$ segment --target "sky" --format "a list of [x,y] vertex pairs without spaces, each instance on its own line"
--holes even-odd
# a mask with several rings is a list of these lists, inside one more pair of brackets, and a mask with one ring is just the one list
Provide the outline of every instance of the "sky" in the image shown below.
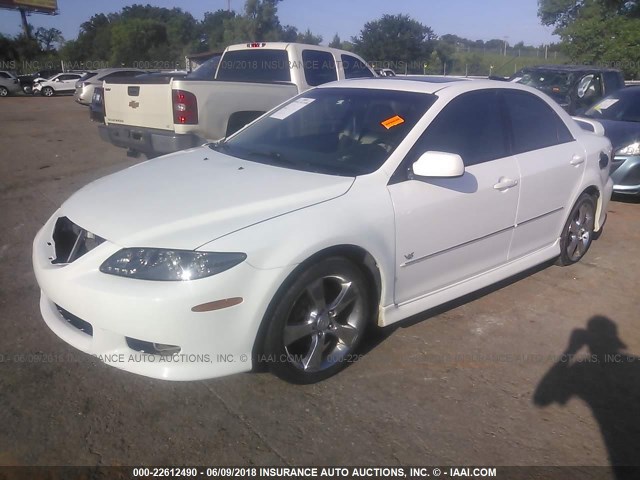
[[[452,34],[474,40],[506,39],[511,45],[523,40],[527,44],[538,45],[558,41],[549,28],[541,25],[537,16],[537,0],[283,0],[279,5],[278,14],[282,25],[291,24],[303,32],[308,28],[315,34],[323,35],[323,44],[329,43],[337,32],[343,42],[357,36],[366,22],[380,18],[384,14],[405,14],[431,28],[437,35]],[[77,38],[80,24],[96,13],[118,12],[123,6],[139,3],[171,8],[178,7],[189,12],[197,19],[203,19],[204,12],[227,8],[227,0],[140,0],[136,1],[120,0],[99,1],[95,0],[58,0],[60,15],[54,16],[34,14],[29,17],[29,23],[35,27],[59,28],[67,40]],[[14,11],[0,10],[0,34],[17,35],[21,29],[20,14]],[[232,9],[241,12],[245,0],[231,0]]]

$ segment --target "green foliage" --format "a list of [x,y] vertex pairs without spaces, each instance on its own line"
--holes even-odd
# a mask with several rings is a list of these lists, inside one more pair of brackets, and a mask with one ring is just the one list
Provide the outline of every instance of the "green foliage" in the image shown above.
[[387,15],[377,20],[366,23],[359,36],[352,39],[356,52],[375,65],[385,66],[390,65],[406,65],[413,62],[420,62],[424,59],[429,58],[434,47],[434,41],[436,37],[432,29],[405,15]]
[[618,68],[624,71],[627,78],[640,78],[640,8],[640,2],[625,0],[584,0],[580,1],[558,0],[539,0],[539,15],[543,24],[556,26],[555,32],[561,36],[563,52],[575,63],[595,64],[600,66]]
[[315,35],[308,29],[303,33],[298,33],[296,41],[300,43],[314,45],[320,45],[323,39],[323,37],[319,35]]

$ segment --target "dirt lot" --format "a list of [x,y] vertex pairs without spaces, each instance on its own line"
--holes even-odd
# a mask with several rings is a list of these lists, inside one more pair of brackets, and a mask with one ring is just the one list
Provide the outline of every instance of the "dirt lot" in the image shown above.
[[[334,378],[313,386],[291,386],[268,374],[244,374],[208,381],[173,383],[144,378],[109,367],[61,342],[42,322],[38,306],[39,292],[31,268],[31,242],[36,232],[62,201],[86,182],[136,163],[122,151],[101,141],[85,107],[75,104],[71,97],[41,98],[14,97],[0,100],[0,358],[0,465],[131,465],[142,464],[263,465],[609,465],[608,456],[640,462],[640,360],[609,357],[608,362],[577,362],[569,368],[557,368],[541,382],[568,345],[573,329],[585,328],[594,315],[606,316],[617,328],[618,337],[632,354],[640,354],[640,293],[640,203],[613,201],[605,232],[581,264],[568,268],[547,266],[436,312],[427,312],[401,327],[371,340],[362,359]],[[592,351],[616,353],[615,338],[606,334],[607,320],[591,321]],[[62,355],[70,361],[53,363],[45,360],[52,355]]]

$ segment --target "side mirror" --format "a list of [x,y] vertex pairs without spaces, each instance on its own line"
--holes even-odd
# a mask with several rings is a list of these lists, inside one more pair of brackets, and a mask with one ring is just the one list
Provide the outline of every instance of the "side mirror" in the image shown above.
[[463,176],[465,172],[464,164],[462,158],[457,154],[442,152],[428,151],[420,156],[418,160],[412,164],[412,168],[413,174],[419,177],[429,177],[450,178]]

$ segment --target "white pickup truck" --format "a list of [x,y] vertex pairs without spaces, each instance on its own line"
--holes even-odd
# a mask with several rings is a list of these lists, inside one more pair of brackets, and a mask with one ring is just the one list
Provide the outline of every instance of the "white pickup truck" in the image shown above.
[[332,81],[352,78],[375,77],[374,73],[361,58],[350,52],[320,46],[291,43],[271,43],[260,42],[230,46],[225,50],[219,62],[214,78],[206,80],[186,78],[152,77],[145,79],[115,79],[103,82],[105,123],[99,126],[101,138],[117,146],[128,149],[129,155],[145,154],[149,158],[199,145],[228,136],[279,104],[305,90]]

